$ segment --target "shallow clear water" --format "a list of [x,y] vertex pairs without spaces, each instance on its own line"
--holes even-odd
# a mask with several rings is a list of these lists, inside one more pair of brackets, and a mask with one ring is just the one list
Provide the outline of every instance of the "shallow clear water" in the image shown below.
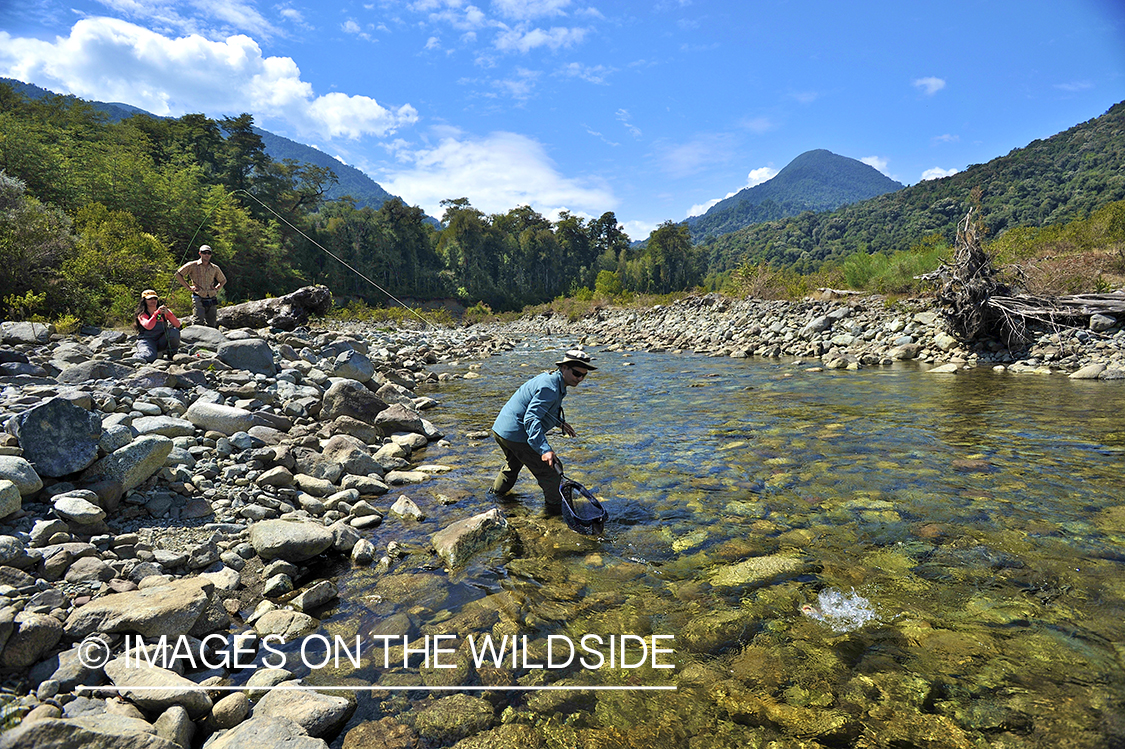
[[[459,671],[444,683],[676,686],[676,692],[614,691],[545,703],[547,693],[509,692],[515,722],[549,719],[543,733],[566,745],[555,729],[593,745],[745,746],[780,739],[816,740],[831,745],[974,746],[1125,746],[1125,388],[1113,383],[1072,381],[1062,376],[1012,376],[982,368],[953,376],[931,375],[912,365],[845,371],[809,371],[812,365],[667,354],[594,352],[599,369],[566,396],[565,409],[579,439],[551,438],[572,477],[596,493],[612,517],[601,540],[577,536],[555,518],[543,518],[538,487],[526,472],[503,509],[519,533],[519,543],[447,576],[425,550],[428,536],[447,523],[492,506],[484,494],[500,461],[492,440],[466,440],[467,432],[486,430],[505,399],[522,381],[545,368],[568,342],[555,341],[546,352],[526,347],[485,361],[480,379],[450,382],[430,393],[443,403],[433,419],[446,430],[452,447],[429,446],[421,460],[455,468],[435,481],[403,490],[434,519],[412,526],[388,517],[375,542],[404,541],[415,551],[385,573],[341,570],[341,603],[325,621],[325,631],[346,634],[409,627],[411,634],[526,635],[541,656],[547,635],[674,634],[673,668],[508,669],[503,673]],[[367,667],[319,675],[323,683],[441,683],[432,671]],[[419,709],[438,695],[421,691],[363,698],[355,722]]]

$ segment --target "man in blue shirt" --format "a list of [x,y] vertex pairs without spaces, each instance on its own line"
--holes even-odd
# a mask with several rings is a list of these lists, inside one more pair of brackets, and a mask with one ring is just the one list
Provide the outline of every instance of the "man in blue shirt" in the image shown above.
[[506,465],[498,472],[490,492],[500,496],[512,490],[522,466],[528,467],[543,490],[547,512],[555,515],[561,511],[561,464],[546,437],[547,430],[557,425],[568,436],[576,436],[574,429],[564,420],[561,403],[569,387],[576,387],[590,371],[595,370],[589,355],[579,349],[567,351],[563,360],[556,363],[558,370],[541,374],[527,381],[514,393],[501,410],[492,427],[493,436],[503,451]]

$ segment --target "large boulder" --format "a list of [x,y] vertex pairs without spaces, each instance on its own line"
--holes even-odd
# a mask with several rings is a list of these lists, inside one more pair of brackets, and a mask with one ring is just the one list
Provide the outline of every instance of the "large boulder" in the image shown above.
[[396,404],[387,407],[377,415],[374,423],[389,433],[400,432],[407,432],[426,435],[427,431],[419,414],[414,410],[401,404]]
[[55,379],[61,384],[81,384],[101,380],[122,380],[132,375],[134,371],[131,367],[114,362],[102,360],[93,360],[66,367]]
[[254,338],[228,341],[218,347],[217,356],[224,363],[234,368],[268,376],[272,376],[276,372],[272,350],[265,340]]
[[[183,749],[179,745],[158,736],[146,733],[123,732],[107,726],[88,726],[76,720],[46,718],[21,723],[18,727],[4,734],[2,744],[5,749],[65,749],[69,747],[82,747],[86,749]],[[293,749],[316,749],[315,745],[295,745]],[[320,745],[326,748],[327,744],[321,741]]]
[[266,520],[252,525],[250,536],[250,542],[258,556],[267,561],[277,558],[296,563],[303,562],[320,554],[332,547],[334,540],[333,532],[319,523],[308,521]]
[[45,614],[22,612],[15,616],[15,629],[8,639],[0,656],[0,669],[26,669],[35,664],[60,641],[63,635],[63,626],[55,617]]
[[199,689],[197,684],[171,670],[140,662],[135,658],[118,657],[105,665],[105,673],[118,689],[121,696],[146,711],[158,714],[175,705],[182,706],[192,718],[197,719],[209,713],[212,707],[212,701],[205,691]]
[[84,480],[91,483],[107,481],[117,484],[123,493],[138,486],[163,467],[165,461],[173,447],[173,442],[170,438],[158,435],[145,435],[104,457],[88,469],[83,475]]
[[322,450],[322,457],[343,467],[344,472],[351,475],[365,476],[375,474],[382,476],[385,472],[381,464],[373,457],[364,444],[356,438],[345,435],[334,435],[324,446]]
[[375,372],[374,365],[368,357],[356,350],[349,350],[341,353],[335,358],[333,376],[354,380],[365,383],[371,380]]
[[260,747],[264,749],[274,749],[281,747],[288,749],[328,749],[328,744],[322,739],[309,736],[302,727],[287,717],[277,716],[255,716],[232,729],[215,737],[207,743],[208,749],[245,749],[245,747]]
[[33,495],[43,488],[43,481],[30,463],[22,456],[0,456],[0,478],[12,482],[18,489],[21,496]]
[[208,607],[213,586],[208,580],[185,578],[162,585],[96,598],[72,611],[65,624],[66,633],[70,638],[80,639],[95,632],[110,633],[117,632],[136,633],[148,638],[158,638],[163,635],[171,637],[187,634]]
[[259,300],[219,308],[217,315],[217,324],[230,328],[255,328],[272,327],[284,330],[292,330],[298,326],[306,324],[310,314],[323,315],[332,308],[332,293],[326,286],[317,285],[304,287],[282,297]]
[[44,323],[32,322],[22,322],[6,321],[0,324],[0,335],[5,343],[43,344],[48,342],[55,329],[53,325]]
[[358,380],[342,379],[333,383],[323,396],[320,416],[322,420],[329,421],[341,416],[348,416],[369,424],[375,424],[377,416],[389,406]]
[[494,507],[484,513],[452,523],[433,535],[431,539],[434,549],[450,568],[460,567],[478,553],[493,548],[505,540],[510,534],[509,524],[499,509]]
[[[320,693],[312,690],[285,689],[270,691],[258,701],[254,708],[255,716],[285,717],[297,723],[311,736],[320,737],[333,734],[344,725],[354,712],[356,707],[355,702],[342,696]],[[282,682],[282,686],[293,687],[300,686],[300,681]]]
[[229,436],[240,431],[249,431],[256,423],[253,413],[245,409],[197,400],[188,409],[184,418],[196,426],[206,430],[216,431]]
[[84,409],[61,397],[55,397],[18,415],[15,419],[14,431],[22,449],[24,457],[40,476],[59,477],[87,468],[97,459],[98,447],[102,432],[101,420],[97,413]]
[[208,349],[215,350],[230,339],[219,330],[205,325],[190,325],[183,328],[181,332],[181,345],[189,345],[193,344]]

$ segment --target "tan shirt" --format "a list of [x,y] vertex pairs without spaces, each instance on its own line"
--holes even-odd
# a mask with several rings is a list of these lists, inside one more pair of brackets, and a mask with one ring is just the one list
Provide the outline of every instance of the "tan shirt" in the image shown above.
[[186,281],[194,288],[193,293],[205,298],[215,297],[219,287],[226,284],[227,279],[218,266],[212,263],[205,267],[199,259],[185,264],[177,270],[176,277],[182,281]]

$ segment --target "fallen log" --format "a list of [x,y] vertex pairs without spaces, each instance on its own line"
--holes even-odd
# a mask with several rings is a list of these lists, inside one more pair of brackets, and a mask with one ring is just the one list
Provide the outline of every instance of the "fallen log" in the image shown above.
[[323,315],[332,308],[332,292],[324,285],[316,285],[304,287],[284,296],[252,301],[220,308],[217,313],[217,324],[230,328],[258,328],[269,327],[290,331],[301,325],[306,324],[312,314]]

